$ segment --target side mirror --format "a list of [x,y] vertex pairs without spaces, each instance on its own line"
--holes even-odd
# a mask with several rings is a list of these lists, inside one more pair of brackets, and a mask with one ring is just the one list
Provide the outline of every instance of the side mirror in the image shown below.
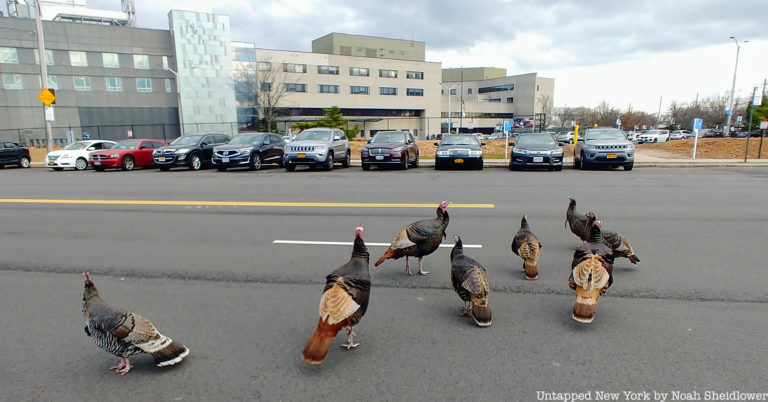
[[199,145],[202,147],[206,147],[208,144],[204,142]]
[[515,144],[515,142],[513,141],[511,141],[507,144],[510,146],[514,146]]
[[434,142],[434,146],[439,146],[439,143],[438,142]]
[[367,142],[369,145],[371,143],[371,139],[368,139]]
[[485,146],[488,144],[485,142],[481,142],[480,146],[481,144],[481,146]]
[[334,136],[333,139],[333,141],[340,141],[341,139],[341,137],[339,136]]

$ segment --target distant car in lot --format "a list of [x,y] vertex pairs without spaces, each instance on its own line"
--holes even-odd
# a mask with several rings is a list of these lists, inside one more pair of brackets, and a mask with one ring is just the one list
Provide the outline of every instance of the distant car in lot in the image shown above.
[[234,137],[229,143],[215,147],[213,151],[212,163],[220,171],[224,171],[229,168],[246,167],[252,170],[260,170],[264,163],[275,163],[282,167],[284,155],[285,142],[281,137],[276,134],[268,133],[245,133]]
[[569,144],[573,144],[575,134],[574,131],[569,131],[567,132],[562,132],[555,135],[555,139],[558,143],[563,144],[567,143]]
[[100,172],[110,168],[118,168],[127,171],[133,170],[137,167],[153,167],[153,159],[152,154],[156,149],[166,145],[163,141],[152,139],[126,139],[118,142],[111,148],[105,150],[93,151],[89,156],[89,164],[95,171]]
[[341,163],[343,168],[349,167],[351,156],[349,141],[343,131],[339,129],[325,128],[315,128],[302,131],[296,136],[291,143],[285,146],[284,166],[287,171],[294,171],[298,165],[307,165],[312,168],[321,167],[326,170],[332,170],[334,163]]
[[419,161],[419,149],[412,134],[406,131],[383,131],[375,134],[361,150],[361,164],[363,170],[369,170],[371,166],[376,166],[380,168],[383,166],[395,166],[407,170],[409,166],[414,167],[418,167]]
[[633,131],[628,131],[630,132],[625,132],[626,136],[629,141],[636,141],[637,139],[638,133]]
[[638,136],[637,141],[639,144],[646,143],[660,143],[665,142],[669,140],[670,134],[669,130],[649,130],[644,133]]
[[0,169],[4,168],[7,165],[15,165],[22,168],[29,168],[31,159],[30,157],[29,148],[14,142],[5,141],[0,143]]
[[674,140],[690,138],[692,137],[692,133],[690,131],[686,130],[675,130],[671,132],[669,136],[669,140]]
[[49,152],[45,158],[45,166],[56,171],[60,171],[66,168],[72,168],[79,171],[85,170],[88,166],[88,162],[89,154],[93,151],[111,148],[115,143],[114,141],[104,140],[88,140],[75,142],[64,147],[63,149]]
[[626,136],[622,130],[615,128],[591,128],[580,134],[574,147],[574,168],[578,168],[585,169],[594,165],[605,165],[613,167],[623,166],[624,170],[631,171],[633,167],[635,148],[634,144],[626,138]]
[[190,170],[199,170],[204,167],[211,166],[214,147],[228,143],[231,139],[230,135],[214,133],[208,134],[197,134],[185,135],[177,138],[170,144],[154,150],[152,156],[154,164],[162,171],[167,171],[174,167],[186,167]]
[[563,152],[552,135],[544,133],[542,134],[521,134],[515,142],[510,142],[509,145],[513,146],[509,166],[509,170],[518,170],[527,167],[534,167],[545,168],[558,171],[562,170],[563,162]]
[[437,147],[435,161],[435,169],[439,170],[451,167],[472,167],[478,169],[483,169],[483,154],[482,147],[485,143],[481,143],[474,134],[455,134],[453,135],[445,135],[441,141],[433,143]]

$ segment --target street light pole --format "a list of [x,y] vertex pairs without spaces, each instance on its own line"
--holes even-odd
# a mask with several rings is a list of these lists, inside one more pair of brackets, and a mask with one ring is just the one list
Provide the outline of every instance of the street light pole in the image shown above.
[[182,106],[180,92],[180,87],[179,76],[177,72],[172,69],[173,68],[168,67],[167,70],[173,74],[176,82],[177,109],[178,114],[179,126],[179,130],[180,136],[184,135],[183,115]]
[[[47,60],[45,56],[44,41],[43,31],[41,17],[40,1],[35,1],[35,15],[39,57],[41,76],[41,84],[42,88],[48,88]],[[47,152],[52,152],[52,130],[51,123],[47,116],[44,119],[44,124],[46,135],[46,144]],[[53,108],[53,106],[44,106],[44,109]]]
[[732,116],[734,112],[733,109],[734,96],[738,64],[740,49],[741,45],[749,42],[745,41],[740,44],[735,37],[731,36],[730,38],[736,43],[737,49],[735,65],[732,86],[727,112],[727,119],[723,136],[729,136]]
[[[452,119],[451,118],[451,90],[455,88],[458,84],[454,84],[454,85],[448,88],[448,116],[447,120],[448,126],[448,134],[451,134]],[[443,88],[446,88],[445,84],[440,83]]]

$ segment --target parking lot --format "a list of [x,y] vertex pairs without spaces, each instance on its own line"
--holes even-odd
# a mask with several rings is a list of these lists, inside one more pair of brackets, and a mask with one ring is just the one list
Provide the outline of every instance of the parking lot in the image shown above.
[[[634,391],[765,392],[766,361],[758,351],[768,348],[763,332],[767,327],[763,236],[768,214],[759,201],[768,197],[768,171],[764,168],[639,169],[631,172],[579,171],[515,173],[495,168],[483,172],[422,170],[361,172],[358,168],[288,173],[268,166],[259,172],[173,171],[52,172],[47,169],[6,169],[0,187],[0,241],[4,249],[0,263],[1,323],[0,390],[10,400],[115,400],[119,399],[196,400],[536,400],[538,392]],[[465,243],[479,246],[465,252],[483,263],[488,271],[495,324],[483,330],[458,314],[462,303],[450,287],[449,247],[423,258],[430,276],[406,276],[403,260],[388,261],[373,271],[370,308],[356,330],[361,346],[351,352],[338,348],[344,338],[338,335],[323,365],[311,368],[300,359],[301,350],[314,328],[325,275],[348,260],[352,246],[281,244],[280,240],[352,242],[355,225],[364,225],[366,243],[386,243],[410,222],[434,216],[438,202],[450,199],[448,235],[460,234]],[[159,370],[148,357],[132,358],[135,368],[124,378],[106,370],[119,359],[98,349],[84,333],[81,312],[82,270],[91,271],[104,299],[150,318],[162,332],[190,346],[191,356],[178,366]],[[606,226],[627,235],[641,260],[639,267],[617,259],[614,285],[597,303],[597,317],[591,325],[576,324],[569,316],[575,297],[567,285],[572,250],[582,242],[563,226],[568,195],[575,195],[580,212],[594,211]],[[543,245],[539,280],[526,282],[509,245],[524,213]],[[369,246],[373,261],[386,248]]]

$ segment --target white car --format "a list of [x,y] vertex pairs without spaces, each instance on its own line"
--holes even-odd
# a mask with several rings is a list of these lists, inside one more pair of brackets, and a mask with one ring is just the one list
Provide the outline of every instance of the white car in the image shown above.
[[655,143],[668,142],[670,134],[669,130],[649,130],[644,133],[638,136],[637,141],[640,144],[648,142],[649,143]]
[[89,154],[93,151],[111,148],[115,143],[114,141],[104,140],[88,140],[86,141],[79,141],[68,145],[60,150],[49,152],[45,158],[45,166],[57,171],[61,171],[65,168],[72,168],[76,170],[85,170],[88,166],[88,160]]

